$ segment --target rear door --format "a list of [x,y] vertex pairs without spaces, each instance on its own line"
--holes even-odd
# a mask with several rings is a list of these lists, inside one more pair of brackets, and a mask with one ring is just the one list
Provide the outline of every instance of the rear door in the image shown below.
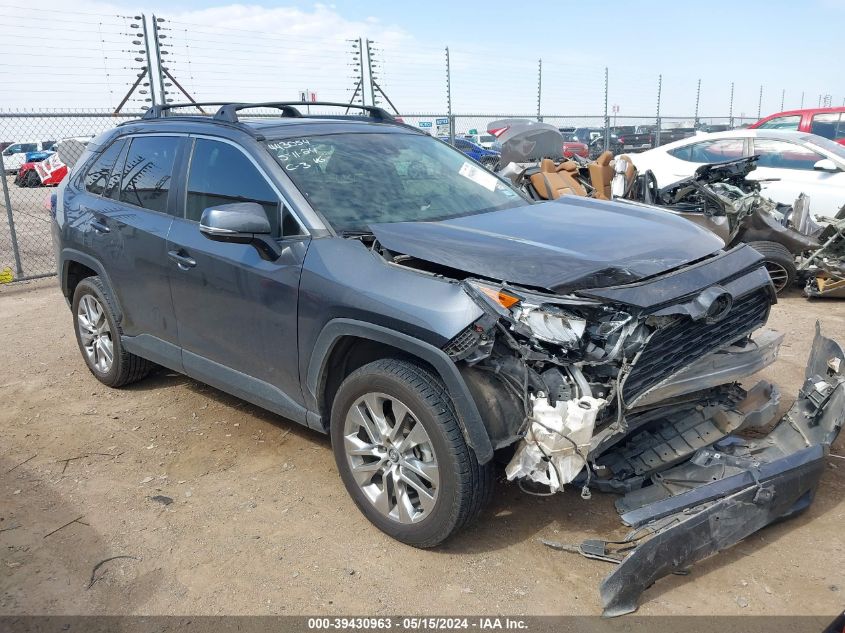
[[827,157],[803,145],[784,140],[753,138],[753,152],[760,156],[756,169],[749,174],[748,179],[764,181],[771,179],[767,182],[761,182],[761,193],[779,203],[792,205],[800,194],[804,193],[810,197],[810,209],[812,213],[833,217],[845,200],[845,171],[829,172],[814,169],[815,163]]
[[[119,140],[101,155],[102,162],[95,161],[86,175],[86,187],[91,194],[83,204],[89,219],[91,250],[103,264],[122,311],[122,327],[126,335],[138,338],[126,347],[171,368],[179,369],[179,357],[175,319],[167,277],[166,237],[173,219],[174,197],[173,170],[187,141],[187,137],[168,135],[138,135]],[[108,170],[110,160],[114,160],[114,166]]]
[[[223,139],[197,137],[193,139],[184,190],[180,196],[180,215],[174,221],[167,244],[169,276],[178,325],[184,370],[187,374],[294,419],[302,400],[298,374],[297,319],[299,280],[309,238],[284,202],[280,192],[254,160],[237,144]],[[199,222],[205,208],[246,201],[262,204],[268,216],[275,238],[282,247],[282,255],[277,261],[267,261],[249,244],[222,243],[208,239],[199,230]]]

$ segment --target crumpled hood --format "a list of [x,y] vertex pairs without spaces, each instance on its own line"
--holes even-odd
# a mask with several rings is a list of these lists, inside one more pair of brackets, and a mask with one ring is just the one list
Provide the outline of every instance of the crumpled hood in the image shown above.
[[563,199],[442,221],[376,224],[369,226],[380,243],[387,249],[478,276],[564,293],[583,288],[594,288],[633,282],[677,267],[709,255],[722,248],[723,243],[718,237],[686,220],[665,212],[622,203],[567,196]]

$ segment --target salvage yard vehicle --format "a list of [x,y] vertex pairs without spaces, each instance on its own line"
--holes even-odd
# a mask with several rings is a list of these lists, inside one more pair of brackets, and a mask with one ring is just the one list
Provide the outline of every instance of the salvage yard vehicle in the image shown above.
[[[293,103],[225,104],[210,116],[179,114],[176,105],[153,106],[140,121],[127,122],[93,140],[59,189],[52,223],[62,290],[71,308],[79,349],[91,373],[114,388],[142,379],[158,363],[329,435],[339,475],[356,505],[373,524],[397,540],[418,547],[434,547],[475,518],[490,499],[497,460],[505,461],[507,478],[549,493],[570,484],[579,487],[586,502],[593,490],[617,494],[623,523],[634,530],[622,548],[585,546],[586,553],[620,562],[601,587],[606,615],[632,612],[642,591],[657,580],[807,507],[824,469],[824,457],[845,419],[845,351],[817,331],[803,388],[789,413],[766,437],[746,440],[735,432],[769,424],[777,415],[780,394],[773,384],[742,386],[738,382],[774,361],[783,336],[763,328],[776,295],[759,253],[744,244],[726,251],[713,233],[662,211],[576,197],[536,203],[461,153],[375,107],[358,106],[366,116],[306,116]],[[280,117],[246,117],[256,107],[277,109]]]
[[57,186],[67,174],[67,168],[55,151],[34,153],[36,155],[27,155],[28,160],[19,169],[14,182],[17,186],[24,187]]
[[29,141],[27,142],[16,142],[9,145],[2,150],[2,156],[3,168],[7,172],[13,173],[18,171],[20,167],[26,160],[27,153],[46,151],[53,149],[56,141]]
[[816,108],[781,112],[766,117],[749,126],[750,129],[763,129],[800,131],[818,135],[841,144],[845,144],[845,107],[833,107],[829,108]]
[[655,148],[632,156],[633,163],[639,171],[652,170],[660,187],[693,175],[699,165],[758,155],[757,169],[748,177],[760,181],[762,194],[778,203],[791,204],[802,192],[812,199],[814,215],[833,217],[845,201],[845,148],[829,139],[801,132],[763,129],[736,130],[698,135]]
[[795,259],[818,249],[819,240],[796,229],[790,221],[794,211],[800,209],[796,215],[808,212],[810,200],[802,193],[792,206],[775,203],[762,195],[759,181],[748,178],[756,168],[758,156],[699,166],[692,176],[658,189],[650,171],[640,174],[628,167],[634,159],[624,154],[614,160],[615,181],[611,186],[614,198],[632,200],[659,206],[714,232],[729,247],[746,242],[763,255],[776,292],[780,292],[792,286],[798,276]]

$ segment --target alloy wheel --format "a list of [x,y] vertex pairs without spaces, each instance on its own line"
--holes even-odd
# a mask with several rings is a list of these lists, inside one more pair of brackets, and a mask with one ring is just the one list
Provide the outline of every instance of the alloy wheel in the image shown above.
[[765,266],[772,280],[776,293],[781,292],[787,285],[789,277],[789,273],[785,267],[778,263],[770,260],[765,262]]
[[112,366],[114,358],[113,342],[111,336],[111,331],[102,305],[97,298],[87,293],[80,299],[77,310],[77,320],[80,339],[84,351],[92,366],[102,373],[108,373]]
[[381,393],[368,393],[356,400],[347,413],[344,424],[344,449],[353,478],[374,508],[387,517],[402,524],[416,523],[428,516],[436,504],[439,484],[438,464],[430,438],[423,425],[407,406],[394,397]]

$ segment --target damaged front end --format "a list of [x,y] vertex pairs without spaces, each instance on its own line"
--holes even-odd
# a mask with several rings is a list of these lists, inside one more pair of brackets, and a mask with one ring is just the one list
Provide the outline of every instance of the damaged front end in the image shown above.
[[818,240],[821,246],[805,258],[799,267],[799,271],[808,276],[804,291],[806,296],[812,298],[828,297],[833,298],[845,298],[845,206],[829,224],[819,231]]
[[579,550],[586,555],[620,564],[601,586],[606,616],[635,611],[639,595],[657,579],[727,547],[778,518],[794,514],[809,503],[821,472],[821,459],[841,427],[845,413],[845,355],[836,343],[817,334],[800,399],[767,437],[750,442],[734,433],[774,422],[780,399],[778,388],[763,381],[746,390],[738,382],[775,361],[783,336],[763,328],[775,295],[758,253],[744,245],[690,265],[631,284],[556,294],[470,277],[460,283],[482,309],[485,315],[443,348],[459,366],[485,421],[494,449],[514,450],[506,469],[507,478],[550,495],[572,483],[587,500],[595,490],[622,494],[616,506],[633,531],[622,543],[586,542]]

